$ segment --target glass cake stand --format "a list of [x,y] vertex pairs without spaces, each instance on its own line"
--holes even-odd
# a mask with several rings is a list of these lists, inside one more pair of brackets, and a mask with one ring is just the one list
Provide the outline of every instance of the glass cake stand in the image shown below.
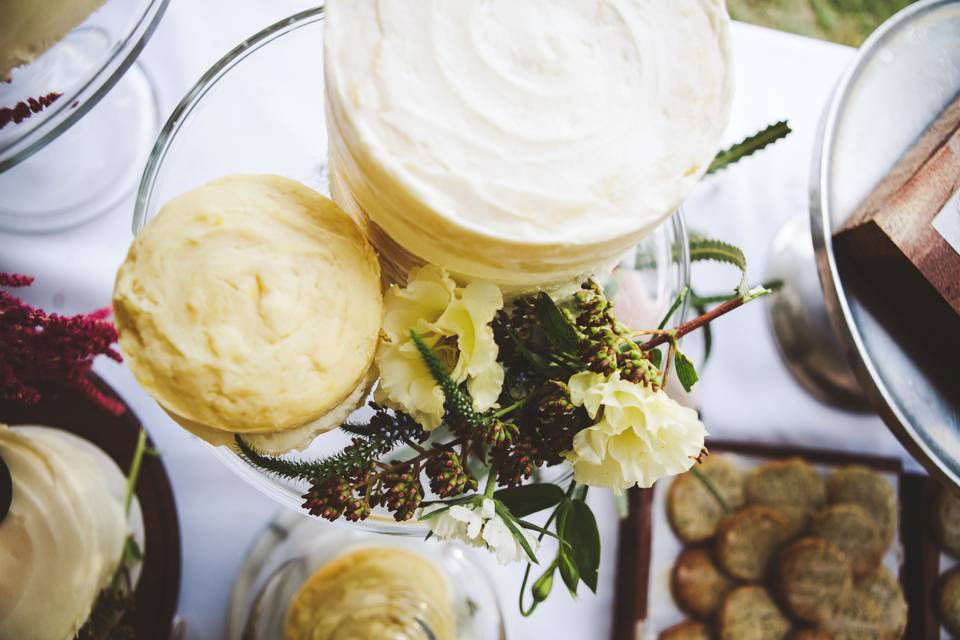
[[[135,204],[133,230],[136,235],[168,200],[215,178],[232,173],[271,173],[293,178],[329,196],[327,169],[327,135],[324,116],[323,30],[323,7],[299,13],[265,29],[237,46],[204,74],[176,108],[162,130],[146,166]],[[688,237],[682,216],[679,212],[645,238],[612,274],[610,284],[623,321],[636,326],[655,327],[689,279]],[[225,464],[271,498],[299,513],[307,484],[281,480],[250,467],[229,449],[221,446],[214,451]],[[427,530],[417,522],[396,523],[388,514],[375,512],[368,520],[355,526],[383,533],[421,535]],[[292,457],[312,459],[328,455],[349,443],[349,437],[333,431],[317,438],[310,447]],[[355,417],[361,420],[370,413],[365,407]],[[672,320],[678,323],[686,309],[680,309]]]
[[0,107],[12,108],[18,103],[54,92],[63,94],[48,107],[18,123],[11,122],[0,131],[0,228],[14,231],[46,231],[76,224],[107,210],[134,186],[137,172],[153,140],[159,121],[159,110],[153,86],[141,67],[133,64],[162,17],[169,0],[110,0],[35,61],[13,70],[10,83],[0,83]]
[[469,560],[462,547],[456,544],[418,541],[405,538],[372,538],[355,531],[325,527],[321,523],[305,519],[284,509],[259,534],[249,549],[235,579],[228,606],[226,640],[254,640],[279,638],[283,636],[286,613],[293,597],[306,580],[323,565],[344,553],[364,548],[399,547],[414,552],[428,560],[447,578],[458,637],[464,640],[502,640],[506,637],[504,625],[495,590],[488,576]]

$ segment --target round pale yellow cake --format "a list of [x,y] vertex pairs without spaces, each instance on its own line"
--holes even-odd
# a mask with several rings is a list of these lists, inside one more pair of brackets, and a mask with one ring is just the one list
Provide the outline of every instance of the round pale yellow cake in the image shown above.
[[393,547],[356,549],[337,558],[322,567],[305,582],[293,599],[288,609],[286,623],[286,640],[377,640],[389,638],[452,640],[456,637],[454,620],[446,579],[430,562],[414,553]]
[[[218,444],[239,432],[275,451],[304,446],[315,433],[335,427],[365,395],[381,322],[382,304],[378,258],[352,219],[329,199],[295,181],[275,176],[237,176],[221,178],[169,201],[137,238],[119,271],[114,292],[114,307],[123,355],[141,385],[183,426]],[[333,412],[337,420],[323,420]]]

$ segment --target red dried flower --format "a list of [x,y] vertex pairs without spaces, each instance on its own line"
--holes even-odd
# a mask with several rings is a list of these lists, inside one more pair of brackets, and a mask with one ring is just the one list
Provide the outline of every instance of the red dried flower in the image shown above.
[[[104,395],[92,382],[89,375],[94,358],[98,355],[104,355],[118,362],[122,361],[121,355],[111,346],[118,340],[117,330],[108,319],[111,309],[101,309],[85,315],[67,316],[46,313],[27,304],[5,291],[0,290],[0,398],[31,404],[39,402],[41,395],[37,387],[49,381],[74,387],[107,411],[119,416],[126,411],[124,405]],[[33,281],[33,277],[0,272],[0,286],[14,288],[29,286]]]
[[18,124],[32,115],[39,112],[48,107],[54,102],[61,97],[60,93],[52,92],[46,95],[35,98],[29,98],[25,101],[18,102],[14,107],[0,107],[0,130],[11,122]]

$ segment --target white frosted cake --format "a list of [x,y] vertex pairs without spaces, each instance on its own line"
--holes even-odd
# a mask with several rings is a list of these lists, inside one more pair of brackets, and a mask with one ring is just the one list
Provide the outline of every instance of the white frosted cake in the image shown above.
[[105,0],[0,0],[0,81],[8,81],[12,70],[16,67],[30,62],[52,46],[87,18],[97,9],[104,4]]
[[365,222],[393,280],[420,261],[441,265],[463,280],[491,280],[509,291],[523,291],[580,277],[610,264],[674,212],[709,167],[727,123],[732,91],[728,17],[723,0],[668,2],[642,0],[460,0],[456,2],[410,2],[406,0],[329,0],[326,5],[325,64],[332,189],[337,203]]
[[111,580],[119,564],[128,529],[124,514],[125,478],[112,459],[93,445],[67,432],[45,427],[7,427],[0,424],[0,454],[10,471],[12,479],[12,501],[9,513],[0,523],[0,638],[24,640],[71,640],[85,623],[100,592]]

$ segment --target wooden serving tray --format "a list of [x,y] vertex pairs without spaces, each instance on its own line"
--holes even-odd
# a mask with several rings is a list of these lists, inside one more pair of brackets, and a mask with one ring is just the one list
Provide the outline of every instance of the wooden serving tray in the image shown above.
[[[885,473],[897,475],[899,488],[900,544],[904,553],[900,563],[899,577],[909,606],[909,621],[904,637],[913,640],[935,640],[940,637],[939,626],[931,607],[930,598],[937,576],[939,554],[929,524],[932,501],[936,493],[936,483],[926,476],[903,473],[901,460],[825,450],[733,441],[711,440],[708,444],[711,452],[720,454],[729,453],[772,460],[799,456],[815,465],[829,466],[862,465]],[[619,533],[613,636],[613,640],[645,640],[645,625],[649,615],[653,540],[655,535],[676,536],[669,528],[653,530],[654,487],[646,490],[634,489],[628,492],[629,515],[621,523]]]
[[[170,483],[161,458],[144,455],[136,492],[143,515],[145,534],[145,558],[136,591],[134,622],[137,640],[165,640],[169,638],[179,596],[181,565],[181,552],[177,512]],[[38,405],[28,406],[0,401],[0,422],[11,425],[34,424],[60,428],[89,440],[105,451],[126,474],[129,470],[141,423],[120,396],[99,377],[93,376],[93,382],[104,393],[128,407],[126,413],[118,417],[107,412],[73,389],[58,387],[40,389],[44,398]]]

